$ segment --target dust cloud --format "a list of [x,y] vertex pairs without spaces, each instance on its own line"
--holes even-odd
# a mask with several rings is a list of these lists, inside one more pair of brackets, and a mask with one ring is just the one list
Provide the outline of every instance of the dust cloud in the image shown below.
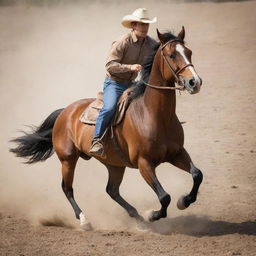
[[[29,165],[21,164],[22,160],[16,158],[7,151],[12,145],[8,142],[11,138],[19,136],[18,129],[27,129],[24,125],[39,125],[52,111],[64,107],[81,98],[94,97],[101,88],[105,73],[104,66],[107,53],[113,40],[128,31],[120,26],[121,17],[142,6],[149,8],[151,16],[158,16],[158,23],[151,25],[149,34],[156,39],[156,28],[163,30],[172,30],[178,34],[183,24],[187,30],[186,40],[193,51],[193,61],[199,73],[205,74],[213,68],[205,59],[209,50],[203,46],[214,40],[219,28],[226,20],[225,10],[229,10],[231,20],[236,20],[236,8],[223,4],[223,15],[216,6],[208,3],[200,4],[200,15],[198,5],[190,4],[179,4],[167,1],[160,5],[155,1],[123,2],[63,1],[68,4],[47,5],[37,6],[29,4],[0,7],[0,110],[1,118],[0,199],[1,210],[26,216],[31,222],[44,225],[77,226],[73,212],[61,189],[60,164],[55,154],[44,163]],[[74,193],[78,203],[96,229],[122,229],[132,227],[133,223],[124,210],[106,195],[107,172],[104,166],[94,159],[87,161],[79,160],[76,169],[74,184]],[[203,121],[200,115],[202,98],[206,96],[204,90],[197,96],[183,95],[179,97],[177,109],[182,121],[189,121],[185,126],[187,145],[195,161],[202,168],[214,169],[214,162],[208,163],[209,159],[202,158],[196,147],[203,141],[203,135],[200,131]],[[139,175],[138,171],[127,169],[121,188],[122,195],[142,213],[151,208],[159,208],[159,203],[153,192]],[[176,202],[179,196],[190,190],[192,183],[191,176],[167,164],[162,164],[158,169],[158,176],[164,187],[172,196],[173,201],[169,209],[169,216],[186,215],[176,210]],[[206,83],[215,78],[214,72],[209,72],[208,77],[202,76]],[[209,136],[209,130],[216,125],[210,121],[204,131]],[[225,54],[234,64],[233,52]],[[213,52],[211,61],[214,65],[214,54],[218,55],[218,48]],[[198,104],[190,108],[195,96]],[[221,153],[217,153],[216,158],[221,157]],[[211,156],[211,147],[207,151]],[[224,25],[229,31],[229,24]],[[250,34],[246,29],[243,34]],[[234,83],[231,78],[227,83]],[[225,60],[222,64],[225,71]],[[247,77],[245,72],[240,76]],[[225,35],[220,35],[220,40]],[[225,118],[220,114],[219,118]]]

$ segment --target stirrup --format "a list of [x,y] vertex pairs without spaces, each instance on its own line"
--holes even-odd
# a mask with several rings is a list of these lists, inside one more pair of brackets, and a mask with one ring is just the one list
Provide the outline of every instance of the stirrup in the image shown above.
[[102,141],[100,138],[95,138],[97,139],[93,139],[91,148],[90,149],[89,153],[93,155],[100,156],[102,156],[104,152],[104,149]]

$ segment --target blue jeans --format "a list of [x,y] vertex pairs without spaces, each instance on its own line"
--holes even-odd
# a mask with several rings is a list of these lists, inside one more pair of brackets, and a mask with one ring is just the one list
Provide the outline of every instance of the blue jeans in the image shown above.
[[123,83],[112,80],[110,78],[106,77],[104,82],[103,89],[103,108],[100,110],[99,115],[96,121],[96,124],[94,133],[94,137],[101,137],[107,128],[110,124],[115,113],[118,101],[123,92],[132,84],[130,83]]

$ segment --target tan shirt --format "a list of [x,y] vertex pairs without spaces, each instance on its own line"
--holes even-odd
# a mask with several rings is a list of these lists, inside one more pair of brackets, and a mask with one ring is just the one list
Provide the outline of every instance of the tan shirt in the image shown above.
[[128,34],[113,42],[111,49],[107,58],[106,67],[107,73],[105,74],[113,80],[121,82],[128,82],[135,79],[137,75],[137,72],[131,71],[131,66],[134,64],[138,64],[142,65],[145,61],[147,57],[152,51],[153,47],[157,44],[155,40],[148,36],[145,39],[141,44],[133,31]]

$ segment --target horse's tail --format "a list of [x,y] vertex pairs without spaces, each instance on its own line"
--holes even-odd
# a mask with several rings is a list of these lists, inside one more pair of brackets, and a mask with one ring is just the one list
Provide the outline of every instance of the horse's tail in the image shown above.
[[10,152],[14,153],[17,157],[21,157],[27,159],[24,163],[30,164],[46,160],[54,153],[52,141],[52,130],[55,122],[58,116],[59,116],[63,109],[58,109],[50,114],[45,120],[39,127],[31,127],[32,129],[31,133],[24,132],[23,136],[10,140],[18,145],[16,146],[18,147],[10,149]]

